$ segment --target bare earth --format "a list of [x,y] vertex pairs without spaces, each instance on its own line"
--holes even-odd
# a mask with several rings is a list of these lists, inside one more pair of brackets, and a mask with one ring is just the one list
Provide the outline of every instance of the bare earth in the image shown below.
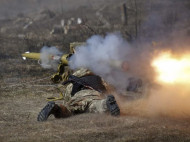
[[[75,141],[79,142],[86,141],[114,141],[118,142],[131,141],[154,141],[159,142],[165,141],[169,142],[190,141],[190,133],[189,120],[176,120],[169,118],[162,117],[156,118],[150,118],[135,116],[127,116],[113,117],[109,115],[105,114],[82,114],[78,115],[65,119],[56,119],[52,116],[45,122],[37,122],[37,116],[39,112],[43,107],[46,103],[46,97],[55,96],[59,93],[55,91],[54,87],[47,87],[39,84],[39,82],[43,84],[48,84],[49,80],[44,74],[44,81],[40,79],[43,78],[43,74],[42,76],[34,79],[30,78],[26,83],[21,84],[17,83],[20,79],[12,78],[3,79],[5,83],[1,82],[0,107],[0,139],[2,142],[13,141],[59,141],[71,142]],[[11,84],[5,82],[11,80]],[[23,78],[22,82],[26,82]]]
[[182,121],[172,120],[164,118],[157,119],[149,118],[141,118],[134,116],[122,116],[117,118],[104,114],[84,114],[78,115],[65,119],[56,119],[52,117],[47,121],[42,123],[36,121],[37,114],[46,102],[44,100],[45,95],[40,96],[32,93],[28,93],[28,94],[20,92],[18,96],[13,95],[7,97],[8,94],[1,96],[0,103],[1,110],[0,111],[0,138],[2,142],[5,141],[71,141],[69,142],[76,141],[119,141],[117,142],[126,141],[172,141],[170,142],[179,141],[190,141],[190,134],[189,121]]

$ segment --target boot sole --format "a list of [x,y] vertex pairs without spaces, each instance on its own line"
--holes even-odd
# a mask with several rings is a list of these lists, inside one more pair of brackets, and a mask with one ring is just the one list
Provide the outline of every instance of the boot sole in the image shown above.
[[116,101],[114,96],[112,95],[108,95],[107,97],[106,104],[111,114],[111,115],[115,116],[119,116],[120,114],[120,110],[118,105]]
[[55,105],[55,102],[51,102],[53,101],[49,102],[48,102],[46,106],[42,109],[38,115],[37,120],[38,121],[46,121],[49,116],[51,111]]

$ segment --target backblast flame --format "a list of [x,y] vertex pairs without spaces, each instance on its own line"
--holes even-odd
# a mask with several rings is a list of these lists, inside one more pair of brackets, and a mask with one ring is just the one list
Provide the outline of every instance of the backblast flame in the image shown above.
[[157,81],[167,83],[181,83],[185,84],[190,83],[190,54],[185,54],[181,56],[178,58],[173,57],[171,53],[168,52],[166,53],[167,52],[160,54],[158,57],[153,60],[152,65],[155,69],[158,74]]

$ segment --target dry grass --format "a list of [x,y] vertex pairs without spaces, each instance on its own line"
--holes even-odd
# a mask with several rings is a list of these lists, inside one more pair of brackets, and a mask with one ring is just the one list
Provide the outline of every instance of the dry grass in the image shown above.
[[70,142],[75,141],[79,142],[86,141],[114,141],[118,142],[125,141],[178,141],[190,141],[190,128],[188,127],[189,121],[180,121],[163,118],[158,119],[137,117],[138,116],[128,116],[114,117],[104,114],[84,114],[78,115],[65,119],[56,119],[52,117],[46,122],[37,122],[36,119],[38,113],[45,104],[45,100],[46,94],[42,93],[35,93],[31,91],[33,89],[24,89],[24,87],[22,91],[16,90],[10,94],[5,92],[1,93],[0,102],[0,108],[1,106],[0,115],[0,138],[2,142],[5,141],[66,141]]

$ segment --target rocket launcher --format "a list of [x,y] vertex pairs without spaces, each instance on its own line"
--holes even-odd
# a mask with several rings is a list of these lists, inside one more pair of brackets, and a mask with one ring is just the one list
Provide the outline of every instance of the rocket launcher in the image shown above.
[[[54,83],[58,83],[63,80],[66,80],[68,76],[69,73],[68,62],[70,56],[71,58],[72,54],[55,55],[51,54],[45,54],[45,55],[40,53],[30,52],[32,53],[28,52],[26,52],[22,54],[22,57],[25,61],[27,58],[31,59],[38,60],[38,62],[42,67],[47,68],[52,68],[56,70],[57,68],[57,73],[53,74],[51,78],[51,79]],[[44,57],[46,61],[44,63]]]
[[[51,61],[55,61],[59,63],[61,63],[65,65],[68,65],[68,58],[72,55],[70,54],[65,54],[61,55],[48,55],[48,59]],[[22,58],[25,60],[28,58],[36,60],[39,60],[40,62],[41,58],[41,54],[40,53],[30,52],[26,52],[22,54]]]

